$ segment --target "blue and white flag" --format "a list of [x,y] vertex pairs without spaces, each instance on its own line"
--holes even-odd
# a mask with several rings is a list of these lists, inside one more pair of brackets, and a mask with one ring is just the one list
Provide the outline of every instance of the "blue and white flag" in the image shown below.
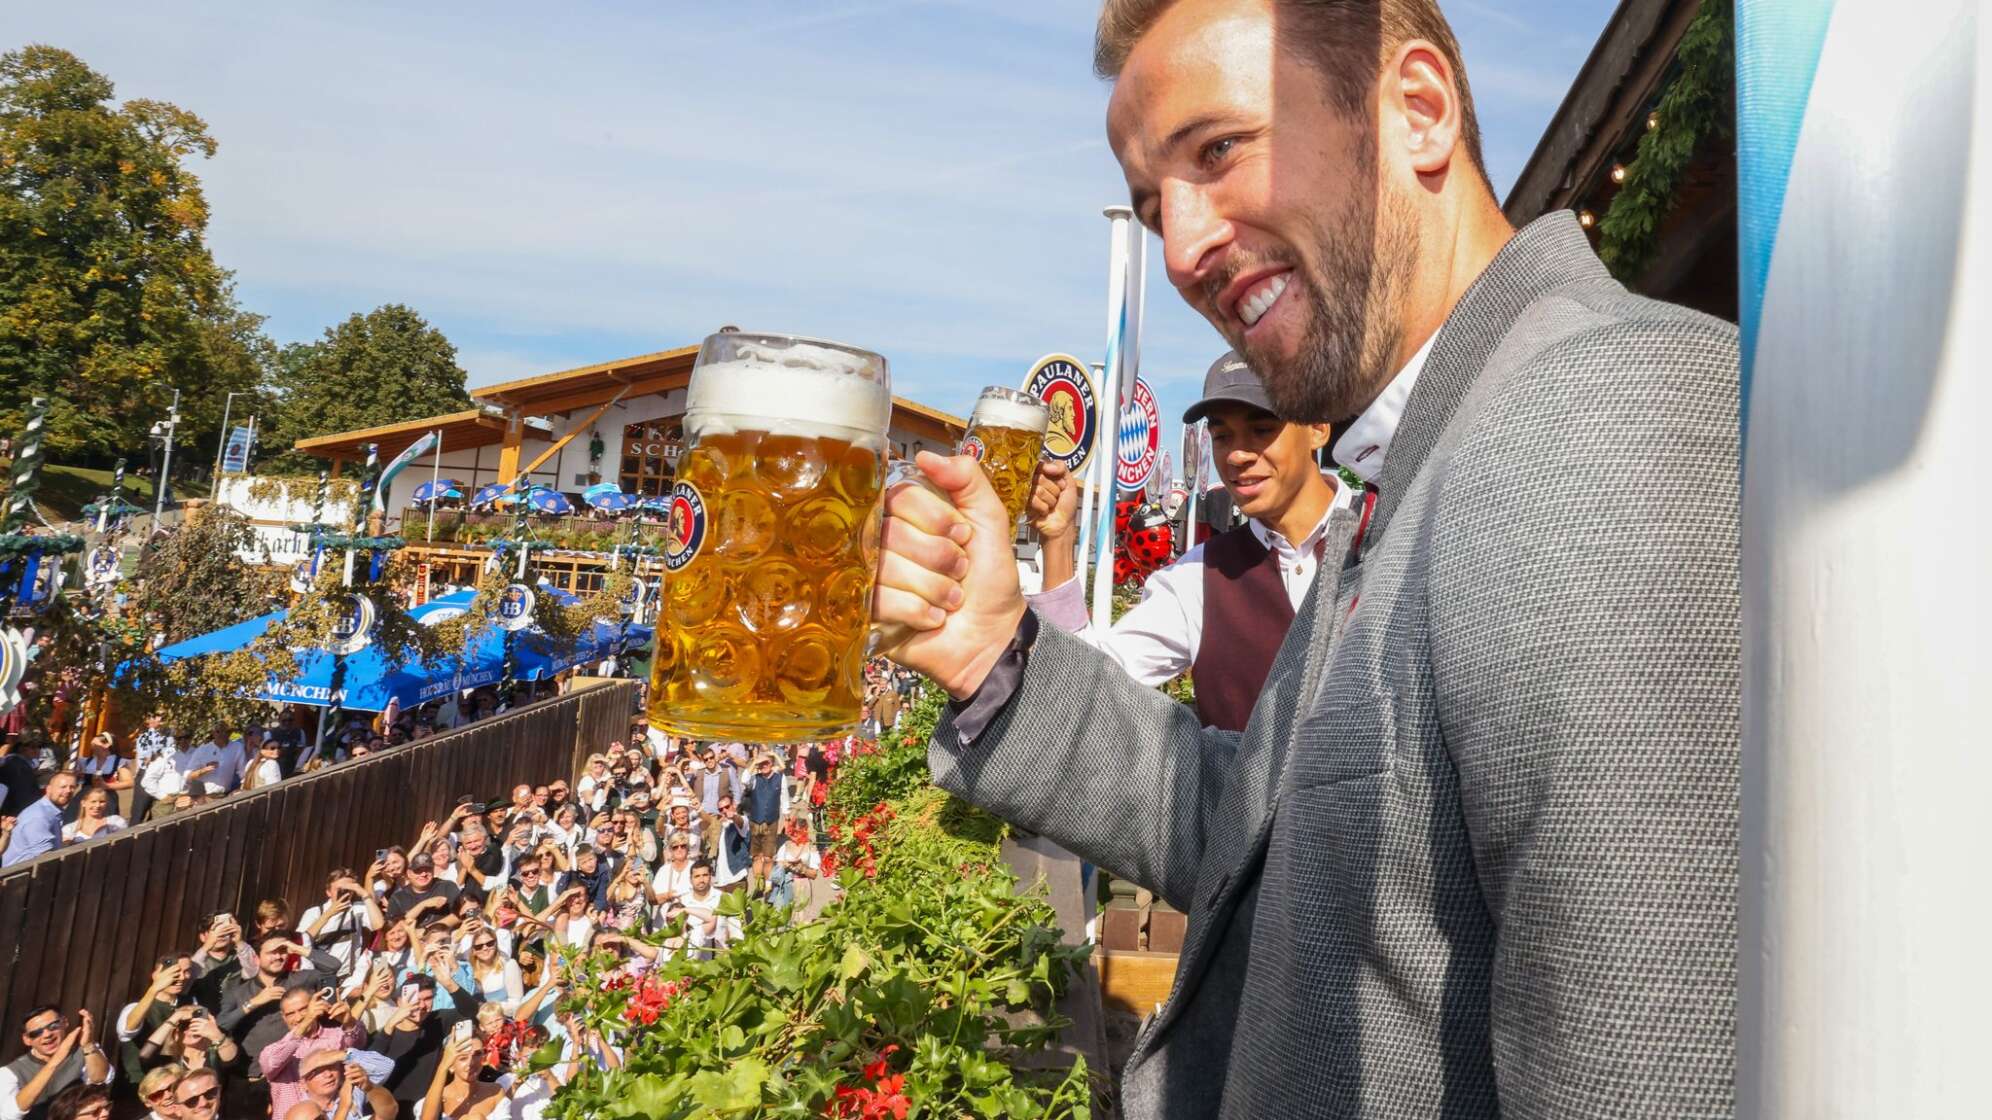
[[1987,751],[1992,540],[1983,486],[1992,462],[1992,156],[1992,17],[1976,0],[1753,0],[1737,5],[1739,229],[1745,458],[1742,503],[1742,730],[1736,1114],[1751,1117],[1984,1115],[1986,1091],[1972,1069],[1989,1044],[1981,945],[1988,911],[1978,888],[1992,834],[1982,792],[1992,784],[1992,751]]
[[231,429],[227,439],[222,459],[222,473],[227,474],[242,474],[247,471],[251,448],[252,437],[250,428],[243,426],[236,426]]
[[385,512],[387,497],[395,477],[417,459],[426,454],[439,443],[439,432],[433,430],[424,434],[387,464],[382,470],[373,497],[373,512]]

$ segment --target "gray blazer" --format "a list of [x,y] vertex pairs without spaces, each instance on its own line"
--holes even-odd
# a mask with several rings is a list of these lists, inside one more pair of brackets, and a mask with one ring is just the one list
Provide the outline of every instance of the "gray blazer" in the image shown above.
[[[1533,222],[1500,253],[1442,326],[1388,453],[1371,528],[1340,574],[1329,564],[1302,607],[1245,732],[1203,731],[1191,710],[1139,685],[1076,638],[1044,626],[1010,703],[967,745],[951,718],[938,731],[929,756],[938,783],[1158,893],[1191,916],[1172,997],[1144,1029],[1123,1077],[1126,1114],[1145,1117],[1709,1117],[1733,1112],[1739,714],[1737,339],[1728,323],[1628,294],[1603,268],[1567,212]],[[1347,553],[1357,518],[1344,510],[1331,523],[1331,556]]]

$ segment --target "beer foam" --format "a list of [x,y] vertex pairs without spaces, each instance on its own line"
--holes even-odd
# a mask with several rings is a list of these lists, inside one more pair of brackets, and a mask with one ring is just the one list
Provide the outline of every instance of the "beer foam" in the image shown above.
[[879,445],[891,417],[891,396],[885,385],[854,374],[865,367],[856,356],[822,347],[802,346],[701,366],[694,375],[687,400],[686,423],[688,435],[723,431],[768,430],[783,434],[837,436],[870,445]]
[[975,407],[972,422],[977,425],[1015,429],[1036,433],[1044,432],[1048,424],[1048,411],[1042,407],[1000,397],[990,397],[978,400]]

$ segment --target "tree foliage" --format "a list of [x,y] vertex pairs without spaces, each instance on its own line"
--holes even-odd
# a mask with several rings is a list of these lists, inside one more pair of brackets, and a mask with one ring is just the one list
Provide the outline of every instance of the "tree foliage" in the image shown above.
[[204,506],[194,510],[178,528],[154,538],[141,557],[137,608],[153,619],[169,644],[218,630],[267,612],[282,576],[272,570],[252,569],[237,558],[238,550],[255,548],[256,538],[245,516],[224,507]]
[[236,307],[230,274],[216,264],[205,243],[208,204],[187,160],[212,157],[217,147],[200,118],[169,103],[145,99],[114,104],[112,83],[68,52],[44,44],[0,54],[0,431],[18,429],[31,396],[49,396],[48,446],[52,456],[140,451],[149,425],[164,416],[173,386],[183,390],[181,440],[211,443],[227,391],[255,386],[270,352],[259,318]]
[[472,407],[465,388],[466,374],[457,361],[455,348],[444,335],[408,306],[390,303],[365,314],[355,314],[329,330],[316,342],[287,345],[278,356],[274,378],[278,412],[265,447],[289,446],[300,438],[421,418]]

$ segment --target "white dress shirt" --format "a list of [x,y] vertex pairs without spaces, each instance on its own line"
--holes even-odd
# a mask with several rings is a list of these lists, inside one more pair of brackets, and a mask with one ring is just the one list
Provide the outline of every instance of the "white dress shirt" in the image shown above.
[[1381,475],[1389,445],[1400,422],[1408,399],[1425,364],[1437,335],[1436,330],[1376,398],[1336,440],[1331,452],[1336,463],[1350,470],[1366,483],[1374,484]]
[[191,767],[185,762],[189,752],[168,751],[157,755],[147,764],[139,780],[141,788],[156,801],[168,801],[187,791],[184,775]]
[[[1026,597],[1043,619],[1101,650],[1138,682],[1152,687],[1173,679],[1194,664],[1202,639],[1204,596],[1204,545],[1198,544],[1172,564],[1150,575],[1143,586],[1141,601],[1123,615],[1103,637],[1092,628],[1076,577],[1049,591]],[[1246,522],[1255,539],[1277,556],[1279,573],[1290,603],[1296,610],[1311,586],[1318,566],[1317,549],[1333,511],[1352,502],[1354,491],[1331,478],[1337,494],[1308,536],[1296,543],[1255,519]]]

